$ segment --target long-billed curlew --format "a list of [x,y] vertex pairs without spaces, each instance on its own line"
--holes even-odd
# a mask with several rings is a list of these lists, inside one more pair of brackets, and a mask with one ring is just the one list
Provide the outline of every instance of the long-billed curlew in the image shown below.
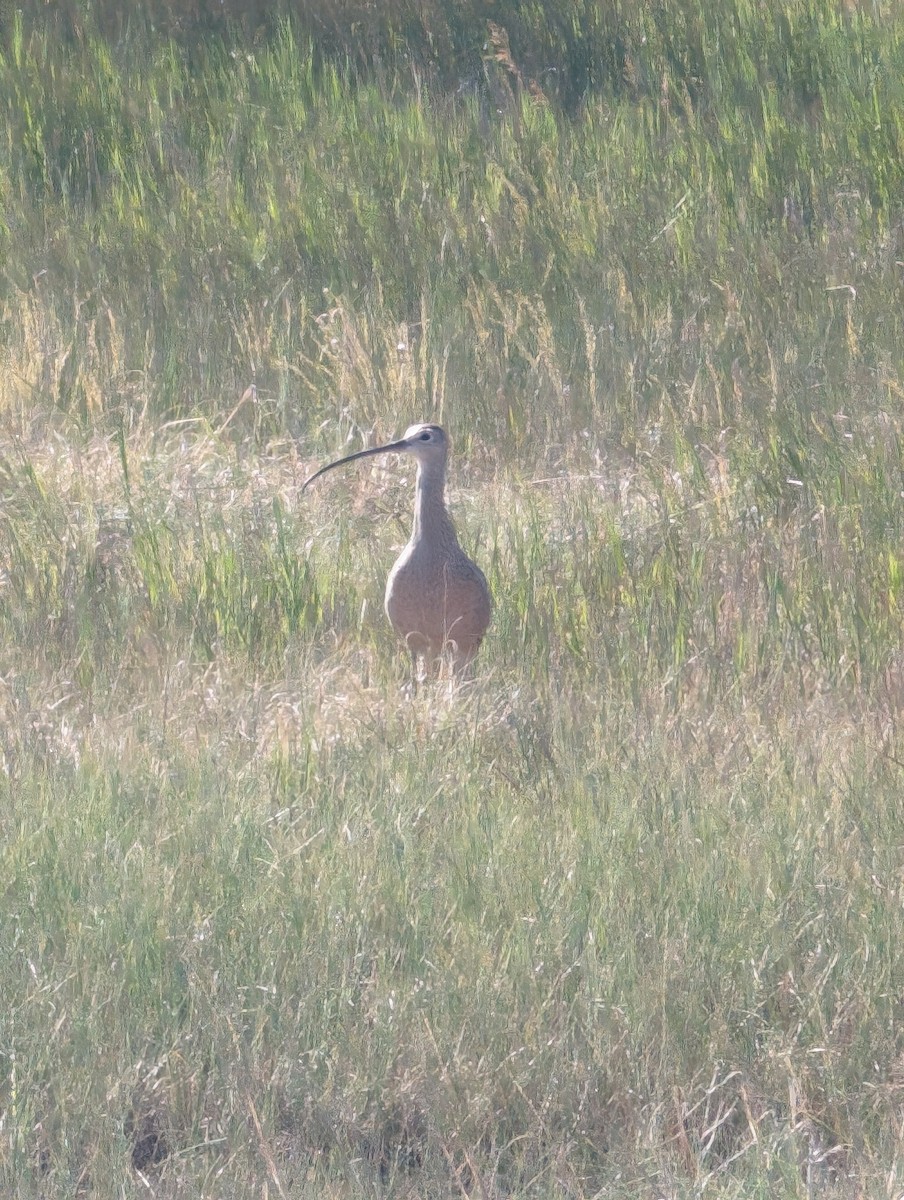
[[392,452],[412,454],[417,462],[417,473],[413,530],[409,541],[389,573],[385,595],[385,609],[392,626],[403,638],[414,659],[424,658],[431,666],[448,652],[457,671],[473,659],[490,622],[492,603],[488,582],[480,569],[462,550],[443,498],[449,440],[441,426],[418,423],[408,428],[400,440],[349,455],[321,468],[304,483],[302,490],[325,472],[357,459]]

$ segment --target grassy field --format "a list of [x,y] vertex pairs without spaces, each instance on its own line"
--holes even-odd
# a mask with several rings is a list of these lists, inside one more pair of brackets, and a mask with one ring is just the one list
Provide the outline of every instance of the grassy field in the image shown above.
[[[560,1],[546,5],[446,6],[458,21],[390,5],[364,52],[348,5],[330,29],[278,20],[253,33],[99,23],[105,8],[62,4],[68,37],[41,6],[0,14],[0,1136],[0,1191],[12,1197],[393,1197],[898,1200],[904,1192],[904,471],[904,17],[895,4],[669,2],[636,11]],[[400,432],[414,420],[440,420],[454,440],[449,496],[463,543],[488,573],[497,609],[472,681],[406,689],[406,664],[381,611],[384,576],[408,533],[413,477],[405,462],[370,460],[299,493],[314,465]]]

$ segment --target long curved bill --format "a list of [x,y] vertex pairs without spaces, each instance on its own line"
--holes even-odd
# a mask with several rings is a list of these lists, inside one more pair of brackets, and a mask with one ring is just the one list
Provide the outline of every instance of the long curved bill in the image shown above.
[[301,490],[302,492],[320,476],[333,469],[359,459],[384,453],[404,451],[407,447],[407,442],[403,439],[398,441],[380,446],[356,452],[326,465],[319,469],[303,483]]

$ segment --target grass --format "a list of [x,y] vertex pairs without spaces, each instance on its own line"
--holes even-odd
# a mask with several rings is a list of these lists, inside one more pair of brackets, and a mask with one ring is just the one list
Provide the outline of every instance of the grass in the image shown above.
[[[618,76],[590,80],[578,101],[520,56],[525,26],[490,29],[469,75],[449,51],[447,78],[392,56],[355,67],[283,22],[249,45],[210,35],[189,49],[141,26],[115,40],[86,27],[68,42],[26,14],[11,24],[0,61],[6,156],[0,156],[0,808],[3,902],[0,908],[0,1179],[8,1195],[640,1197],[897,1197],[902,1158],[901,919],[901,373],[899,97],[903,24],[896,11],[788,4],[766,15],[741,3],[718,11],[677,4],[626,21]],[[462,539],[487,572],[497,601],[494,623],[472,682],[405,693],[403,660],[380,610],[384,574],[407,535],[412,479],[404,464],[369,462],[299,494],[315,462],[421,419],[441,419],[456,442],[449,493]],[[565,5],[548,8],[549,53],[594,49],[598,26],[572,44]]]

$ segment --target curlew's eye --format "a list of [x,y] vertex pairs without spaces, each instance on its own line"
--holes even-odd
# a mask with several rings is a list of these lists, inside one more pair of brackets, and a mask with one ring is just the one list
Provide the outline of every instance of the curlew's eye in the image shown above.
[[429,431],[425,431],[419,436],[419,440],[424,441],[431,441],[431,435]]

